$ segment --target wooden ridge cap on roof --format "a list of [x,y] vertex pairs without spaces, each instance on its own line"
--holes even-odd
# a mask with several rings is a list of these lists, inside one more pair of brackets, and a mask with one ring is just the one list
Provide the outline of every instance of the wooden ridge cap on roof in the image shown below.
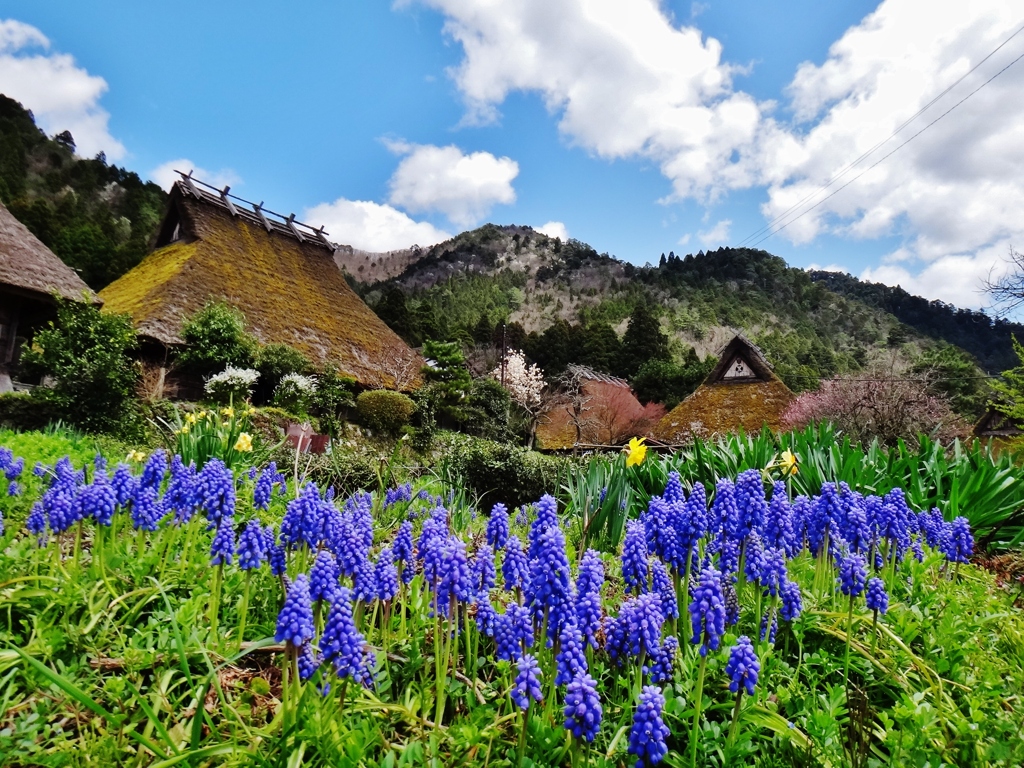
[[600,382],[613,384],[622,387],[629,388],[629,383],[625,380],[605,373],[599,372],[587,366],[576,364],[571,364],[566,367],[572,375],[578,375],[582,378]]
[[715,367],[702,383],[707,384],[712,384],[723,380],[726,369],[737,355],[741,354],[759,378],[768,381],[777,380],[773,367],[758,347],[741,333],[737,332],[733,338],[724,346],[719,355],[719,360]]
[[340,246],[329,240],[323,225],[318,229],[297,220],[294,213],[287,216],[263,207],[263,202],[255,203],[230,193],[230,185],[221,189],[193,177],[191,171],[187,174],[181,171],[175,170],[182,178],[175,182],[175,186],[184,195],[225,210],[232,216],[245,219],[264,228],[269,232],[275,232],[297,240],[302,243],[309,243],[325,248],[333,254]]

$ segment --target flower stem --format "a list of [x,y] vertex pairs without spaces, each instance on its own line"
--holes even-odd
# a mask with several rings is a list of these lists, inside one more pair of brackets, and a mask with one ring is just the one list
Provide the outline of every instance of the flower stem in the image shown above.
[[849,671],[850,651],[852,636],[852,624],[854,601],[854,596],[850,594],[847,621],[847,633],[844,663],[844,688],[847,688]]
[[690,736],[691,756],[691,768],[696,768],[697,743],[698,739],[700,717],[702,708],[702,701],[707,659],[703,654],[700,661],[696,691],[694,702],[694,717]]
[[738,691],[733,711],[733,715],[728,736],[727,746],[731,746],[734,742],[738,729],[739,716],[741,709],[741,703],[744,690],[741,686]]

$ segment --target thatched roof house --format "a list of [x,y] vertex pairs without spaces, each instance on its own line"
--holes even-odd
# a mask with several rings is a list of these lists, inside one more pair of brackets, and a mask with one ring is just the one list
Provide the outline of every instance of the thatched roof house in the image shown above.
[[995,449],[1003,449],[1024,438],[1024,425],[1004,413],[991,405],[975,425],[972,431],[973,436],[984,442],[989,443]]
[[700,387],[663,418],[655,431],[656,438],[671,443],[686,442],[694,438],[735,432],[741,429],[747,432],[757,431],[766,425],[773,430],[780,430],[782,415],[794,397],[793,393],[777,376],[761,351],[741,334],[737,334],[722,350],[718,364]]
[[100,301],[77,274],[39,240],[0,203],[0,392],[11,391],[13,370],[16,366],[22,342],[30,340],[33,331],[55,316],[54,295],[73,300]]
[[330,363],[365,386],[407,389],[417,382],[423,360],[354,293],[334,261],[335,245],[328,240],[322,227],[318,230],[237,197],[183,175],[171,190],[168,210],[156,237],[155,250],[133,269],[101,291],[106,310],[131,314],[142,341],[152,340],[169,349],[182,344],[181,331],[183,322],[210,300],[224,300],[243,311],[249,330],[263,343],[284,343],[296,348],[317,364]]
[[546,410],[541,413],[536,432],[536,446],[544,450],[560,450],[571,449],[578,445],[617,445],[627,438],[635,435],[635,430],[645,413],[644,407],[638,400],[625,380],[578,365],[569,365],[563,385]]

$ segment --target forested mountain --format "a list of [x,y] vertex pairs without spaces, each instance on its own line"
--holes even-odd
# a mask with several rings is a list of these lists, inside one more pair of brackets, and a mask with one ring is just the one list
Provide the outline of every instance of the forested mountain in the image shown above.
[[958,308],[950,304],[913,295],[899,286],[893,287],[878,283],[864,282],[849,274],[815,271],[810,273],[811,279],[832,291],[886,311],[908,326],[925,335],[971,351],[983,369],[990,373],[997,373],[1019,364],[1012,350],[1011,336],[1024,341],[1024,325],[998,318],[994,319],[983,312]]
[[142,181],[136,173],[108,164],[102,153],[92,160],[75,157],[74,137],[66,131],[51,139],[36,127],[32,114],[15,101],[0,94],[0,201],[46,245],[78,272],[91,288],[98,290],[137,264],[147,252],[151,237],[164,211],[167,196],[157,184]]

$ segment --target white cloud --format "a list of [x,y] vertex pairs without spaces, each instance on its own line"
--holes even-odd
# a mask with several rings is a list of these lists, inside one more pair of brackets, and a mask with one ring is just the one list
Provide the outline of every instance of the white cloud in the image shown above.
[[849,270],[844,266],[836,264],[820,265],[816,263],[810,263],[805,269],[805,271],[822,271],[826,272],[849,273]]
[[712,227],[708,230],[698,231],[698,239],[707,247],[725,244],[729,239],[732,221],[728,219],[720,220]]
[[78,66],[71,55],[50,52],[50,41],[35,27],[12,19],[0,20],[0,92],[20,102],[34,113],[38,125],[50,135],[69,130],[75,139],[79,156],[89,157],[103,151],[110,160],[120,160],[126,153],[124,146],[111,135],[108,128],[109,114],[99,106],[99,100],[108,88],[106,81]]
[[691,233],[686,233],[677,241],[677,245],[686,246],[690,241],[692,237]]
[[388,142],[389,149],[404,156],[389,182],[389,202],[411,213],[441,212],[454,224],[467,228],[481,221],[495,204],[511,204],[517,198],[512,183],[519,172],[518,163],[507,157],[498,157],[483,151],[466,154],[453,145],[443,147],[411,144],[404,142]]
[[[912,137],[1024,52],[1024,36],[1018,36],[867,160],[845,174],[832,189],[851,183],[781,233],[793,243],[808,243],[826,231],[856,240],[900,235],[904,243],[865,275],[935,298],[978,307],[980,280],[1006,251],[1008,243],[1024,241],[1024,222],[1017,203],[1024,198],[1024,144],[1020,139],[1024,115],[1024,61],[1012,67],[875,168],[852,180],[876,161]],[[788,90],[796,120],[810,124],[807,130],[785,131],[777,125],[764,147],[764,177],[771,180],[765,217],[776,218],[884,139],[1002,43],[1020,24],[1019,9],[1001,0],[983,0],[959,7],[955,19],[916,0],[887,0],[833,45],[823,65],[801,64]]]
[[167,161],[151,171],[149,175],[151,180],[158,184],[164,189],[169,191],[174,182],[180,179],[179,174],[175,171],[192,172],[194,177],[199,180],[219,188],[226,186],[235,186],[241,183],[241,179],[232,169],[222,169],[218,171],[209,171],[197,165],[189,159],[182,158],[174,160]]
[[756,180],[753,151],[761,117],[759,105],[749,95],[731,90],[733,68],[721,61],[721,44],[691,26],[675,26],[658,0],[634,0],[630,2],[589,2],[585,0],[520,0],[514,3],[496,3],[490,0],[419,0],[446,15],[445,32],[462,46],[465,58],[450,73],[467,103],[467,123],[484,123],[498,120],[498,107],[512,91],[538,92],[551,112],[559,115],[559,128],[570,141],[604,158],[646,158],[655,162],[672,182],[675,197],[713,197],[724,190],[748,186]]
[[538,227],[534,227],[535,230],[552,238],[558,238],[566,242],[569,238],[569,233],[564,223],[557,221],[550,221]]
[[315,227],[324,225],[332,241],[364,250],[378,252],[408,248],[413,245],[427,246],[449,239],[452,235],[426,222],[418,222],[393,207],[369,201],[356,201],[341,198],[331,203],[322,203],[306,210],[301,219]]

